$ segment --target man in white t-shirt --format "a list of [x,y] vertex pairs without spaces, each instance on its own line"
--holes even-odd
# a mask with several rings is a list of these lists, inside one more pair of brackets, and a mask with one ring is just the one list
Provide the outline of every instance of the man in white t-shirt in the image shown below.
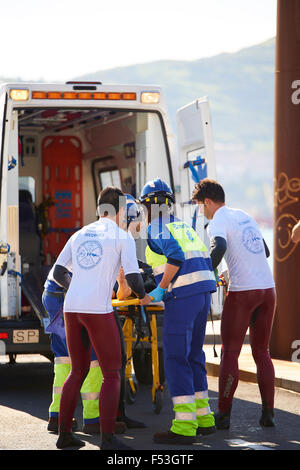
[[233,397],[238,383],[238,359],[248,327],[250,327],[250,339],[252,354],[257,366],[257,376],[262,402],[262,414],[260,420],[261,426],[274,426],[274,368],[269,352],[269,343],[275,308],[275,286],[272,274],[267,259],[269,252],[256,222],[251,216],[242,210],[229,208],[225,204],[225,195],[222,186],[213,180],[206,178],[196,185],[193,194],[193,199],[200,205],[204,205],[204,214],[209,221],[208,228],[211,244],[210,252],[213,268],[216,269],[224,256],[227,265],[229,278],[228,290],[222,313],[221,323],[222,354],[220,367],[219,382],[218,412],[215,416],[217,429],[228,429],[230,425],[230,417]]
[[[68,241],[58,257],[53,274],[54,280],[67,290],[64,305],[64,314],[67,344],[71,362],[71,372],[64,384],[61,397],[59,417],[59,437],[56,444],[58,448],[81,447],[84,443],[74,437],[71,431],[72,420],[81,386],[90,368],[91,347],[93,347],[102,371],[103,379],[99,401],[101,436],[101,449],[106,450],[121,449],[125,450],[130,448],[115,438],[114,431],[120,393],[121,345],[119,332],[112,306],[112,293],[121,265],[127,282],[139,298],[143,299],[145,295],[144,285],[137,262],[135,242],[132,236],[121,228],[125,216],[126,202],[125,196],[119,188],[109,187],[101,192],[98,199],[98,210],[99,220],[84,227],[73,235]],[[67,273],[72,271],[72,279]]]

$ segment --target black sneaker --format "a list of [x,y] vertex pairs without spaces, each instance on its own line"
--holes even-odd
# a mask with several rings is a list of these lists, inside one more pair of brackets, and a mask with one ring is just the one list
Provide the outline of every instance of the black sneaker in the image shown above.
[[74,436],[71,432],[62,432],[61,434],[60,432],[58,439],[56,443],[56,447],[59,449],[70,448],[79,448],[85,446],[85,442],[80,440]]
[[100,446],[101,450],[133,450],[133,448],[125,444],[120,440],[115,437],[115,435],[108,435],[102,434],[101,439],[101,444]]
[[120,419],[125,423],[128,429],[141,428],[145,428],[147,427],[146,424],[140,421],[130,418],[126,416]]
[[262,411],[261,417],[259,423],[262,426],[268,427],[272,427],[275,426],[274,419],[274,413],[273,409],[267,408],[263,408]]
[[198,427],[196,433],[197,435],[201,435],[202,436],[212,434],[216,432],[216,426],[212,426],[210,427]]
[[[85,434],[93,435],[100,434],[100,422],[98,423],[86,423],[83,425],[82,432]],[[114,433],[117,434],[123,434],[126,430],[126,425],[125,423],[120,421],[116,421],[115,426]]]
[[220,430],[228,430],[230,427],[230,415],[219,412],[218,412],[214,414],[215,424],[216,428]]
[[154,442],[160,444],[181,445],[191,445],[196,442],[196,436],[187,436],[174,433],[170,430],[166,432],[159,432],[154,434],[153,438]]

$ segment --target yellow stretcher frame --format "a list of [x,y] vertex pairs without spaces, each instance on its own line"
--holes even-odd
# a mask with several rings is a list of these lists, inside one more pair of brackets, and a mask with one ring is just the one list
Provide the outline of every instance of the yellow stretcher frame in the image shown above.
[[[157,324],[156,311],[163,311],[163,307],[149,304],[145,309],[151,316],[150,322],[151,336],[145,336],[139,339],[140,342],[149,342],[151,346],[152,370],[153,381],[152,386],[152,403],[153,409],[156,414],[160,413],[162,406],[162,399],[163,387],[160,383],[159,364],[157,333]],[[136,395],[136,387],[133,378],[134,369],[133,364],[133,343],[135,343],[137,339],[134,335],[134,322],[131,316],[125,314],[125,319],[123,327],[123,333],[126,346],[126,356],[127,358],[125,370],[125,377],[129,384],[133,395]],[[117,312],[120,316],[124,312],[128,311],[128,306],[139,306],[139,299],[135,298],[129,298],[121,301],[116,299],[112,299],[112,307],[117,308]]]

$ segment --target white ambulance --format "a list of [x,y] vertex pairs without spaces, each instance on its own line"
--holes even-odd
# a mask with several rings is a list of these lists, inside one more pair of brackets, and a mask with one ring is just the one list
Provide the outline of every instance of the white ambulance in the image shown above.
[[[45,279],[58,254],[71,234],[82,226],[95,220],[97,194],[108,185],[118,186],[125,192],[138,197],[143,186],[147,181],[159,177],[168,183],[175,193],[177,215],[184,218],[190,223],[195,223],[195,206],[190,203],[191,193],[197,178],[206,176],[215,177],[215,162],[209,104],[206,98],[197,100],[177,111],[177,145],[171,130],[162,91],[158,86],[111,85],[98,82],[69,82],[65,84],[45,84],[21,83],[3,84],[0,88],[0,292],[1,299],[0,320],[0,354],[8,354],[12,363],[16,354],[33,353],[49,355],[49,336],[43,332],[47,316],[41,303],[41,296]],[[138,244],[138,257],[143,260],[144,240]],[[203,229],[203,218],[197,217],[199,231]],[[218,294],[214,299],[215,312],[219,310]]]

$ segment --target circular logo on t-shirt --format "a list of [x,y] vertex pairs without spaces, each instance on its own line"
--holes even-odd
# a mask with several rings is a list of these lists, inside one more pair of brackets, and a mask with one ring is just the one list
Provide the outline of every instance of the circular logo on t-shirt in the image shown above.
[[103,251],[102,250],[102,246],[100,242],[96,240],[89,240],[82,243],[78,248],[76,256],[79,266],[84,269],[91,269],[95,267],[101,260]]
[[263,245],[261,236],[259,232],[256,228],[252,227],[246,227],[243,231],[242,236],[242,240],[243,244],[248,251],[252,253],[257,254],[261,253],[263,250]]

